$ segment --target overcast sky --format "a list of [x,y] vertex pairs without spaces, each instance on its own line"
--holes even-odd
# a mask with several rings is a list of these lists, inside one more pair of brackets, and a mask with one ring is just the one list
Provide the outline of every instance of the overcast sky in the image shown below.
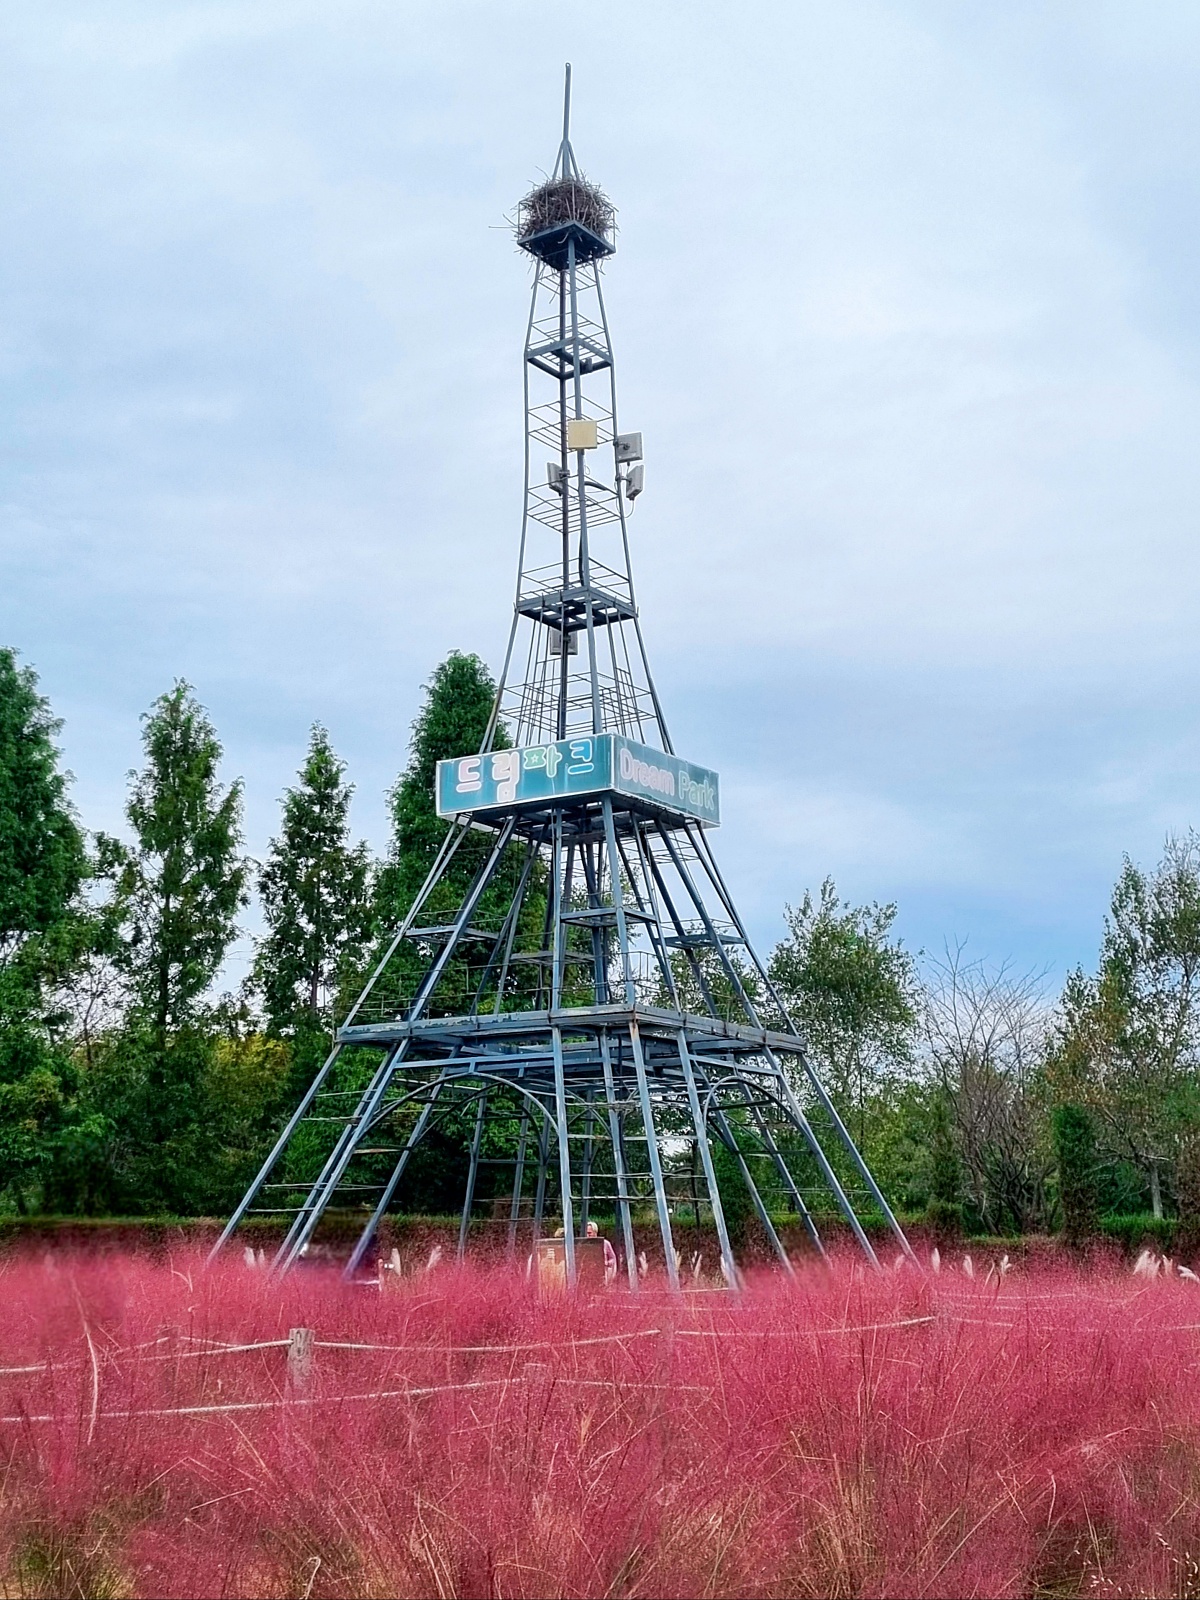
[[355,829],[383,848],[385,790],[402,764],[422,681],[451,647],[476,651],[497,668],[507,630],[521,494],[521,356],[529,274],[504,219],[555,158],[563,60],[575,63],[575,151],[619,206],[619,251],[606,277],[625,427],[644,432],[648,482],[632,526],[645,629],[678,749],[722,774],[725,823],[715,843],[761,943],[782,932],[781,907],[830,874],[853,900],[896,900],[905,942],[930,951],[964,936],[975,953],[1062,972],[1092,961],[1121,853],[1152,863],[1167,832],[1200,822],[1200,604],[1199,9],[1194,3],[764,3],[459,4],[25,0],[0,13],[0,636],[36,668],[59,716],[77,804],[88,826],[117,828],[144,708],[179,675],[195,684],[246,787],[248,846],[262,854],[314,720],[325,722],[356,783]]

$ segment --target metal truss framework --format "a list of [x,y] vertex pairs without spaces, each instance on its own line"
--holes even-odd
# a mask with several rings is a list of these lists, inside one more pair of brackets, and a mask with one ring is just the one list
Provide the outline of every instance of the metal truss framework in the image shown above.
[[[631,1288],[637,1288],[634,1211],[653,1207],[670,1284],[680,1283],[671,1204],[684,1180],[697,1218],[711,1213],[728,1282],[739,1276],[716,1167],[738,1175],[765,1235],[786,1271],[792,1267],[776,1226],[781,1208],[802,1220],[814,1250],[824,1253],[818,1222],[831,1200],[869,1260],[876,1260],[857,1208],[863,1203],[884,1219],[907,1254],[905,1237],[831,1100],[737,914],[702,825],[673,811],[614,795],[452,822],[423,887],[338,1033],[332,1050],[220,1238],[218,1251],[247,1215],[265,1212],[288,1223],[274,1263],[284,1271],[302,1255],[331,1205],[362,1213],[347,1273],[358,1271],[416,1149],[444,1121],[467,1114],[472,1131],[461,1212],[460,1255],[479,1206],[507,1217],[510,1250],[528,1220],[535,1234],[553,1217],[561,1222],[568,1277],[576,1278],[576,1237],[598,1213],[615,1218]],[[615,375],[600,275],[612,241],[575,219],[568,206],[557,225],[519,241],[536,263],[525,349],[525,508],[512,627],[485,749],[618,732],[670,753],[673,748],[645,653],[629,558],[629,487],[617,438]],[[550,184],[587,188],[569,141],[570,68],[562,140]],[[598,448],[568,449],[569,422],[592,421]],[[603,446],[612,449],[612,476],[597,466]],[[551,456],[543,481],[535,468],[542,451]],[[512,1170],[498,1193],[497,1160]],[[684,1151],[693,1158],[685,1179],[677,1174]]]

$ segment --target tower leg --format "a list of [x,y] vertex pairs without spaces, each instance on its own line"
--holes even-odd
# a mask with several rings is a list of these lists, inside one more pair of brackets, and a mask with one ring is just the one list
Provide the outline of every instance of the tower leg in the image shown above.
[[732,1289],[739,1287],[739,1275],[725,1219],[708,1137],[706,1119],[700,1103],[690,1054],[683,1031],[677,1033],[677,1045],[684,1076],[697,1144],[704,1172],[718,1238],[725,1279]]
[[515,1250],[524,1175],[525,1155],[530,1116],[528,1102],[523,1102],[516,1158],[508,1234],[507,1253],[510,1258],[515,1254]]
[[549,1132],[547,1115],[543,1109],[543,1116],[539,1131],[538,1156],[538,1171],[535,1198],[533,1239],[535,1247],[541,1235],[541,1227],[544,1217],[546,1183],[549,1153]]
[[465,1258],[472,1206],[474,1200],[488,1091],[485,1087],[479,1097],[470,1154],[470,1161],[459,1233],[457,1259],[461,1263]]
[[636,1292],[639,1285],[632,1225],[631,1204],[620,1114],[616,1101],[608,1033],[601,1032],[599,1040],[603,1071],[610,1136],[612,1143],[617,1192],[617,1202],[625,1253],[627,1275],[631,1290]]
[[594,1145],[594,1127],[595,1121],[594,1090],[588,1089],[586,1099],[585,1125],[586,1131],[581,1182],[580,1228],[582,1236],[586,1236],[588,1227]]
[[342,1045],[335,1044],[322,1066],[316,1074],[245,1195],[222,1231],[206,1260],[211,1263],[241,1222],[285,1148],[298,1125],[308,1111],[341,1053]]
[[790,1276],[794,1275],[792,1264],[774,1226],[742,1152],[736,1142],[736,1138],[721,1107],[713,1101],[713,1115],[723,1142],[737,1161],[740,1173],[750,1195],[761,1223],[781,1263]]
[[273,1268],[284,1270],[291,1266],[309,1240],[363,1137],[405,1051],[402,1044],[389,1049],[361,1097],[355,1112],[345,1127],[272,1261]]
[[782,1070],[778,1069],[779,1086],[790,1114],[805,1137],[826,1181],[833,1193],[841,1210],[864,1253],[873,1266],[879,1266],[878,1259],[838,1178],[819,1143]]
[[372,1240],[403,1175],[411,1155],[421,1141],[434,1110],[442,1085],[440,1081],[434,1085],[430,1098],[422,1109],[372,1215],[359,1237],[344,1271],[344,1276],[349,1279],[357,1270]]
[[800,1060],[808,1080],[821,1102],[845,1148],[906,1257],[916,1265],[916,1258],[904,1233],[828,1094],[819,1076],[813,1069],[806,1056],[800,1056]]
[[554,1064],[556,1121],[566,1270],[568,1284],[573,1287],[576,1282],[576,1270],[573,1203],[571,1188],[571,1163],[561,1031],[554,1027],[552,1034]]
[[[824,1085],[805,1054],[799,1056],[805,1074],[831,1120],[840,1139],[858,1170],[906,1257],[915,1264],[916,1258],[901,1227],[832,1102]],[[750,944],[744,927],[718,867],[710,845],[701,828],[688,825],[686,832],[755,966],[773,1003],[784,1018],[788,1015],[767,969]],[[870,1259],[877,1264],[874,1252],[856,1225],[855,1229]],[[782,1069],[774,1056],[768,1051],[768,1056],[782,1077]],[[784,1080],[789,1098],[794,1101],[790,1088]]]
[[786,1164],[768,1125],[755,1104],[748,1089],[743,1085],[743,1098],[754,1120],[765,1145],[804,1223],[812,1244],[823,1260],[828,1259],[815,1223],[792,1175]]
[[673,1291],[678,1292],[680,1287],[677,1262],[652,1106],[639,1029],[636,1020],[630,1023],[630,1036],[641,1111],[653,1184],[668,1283]]

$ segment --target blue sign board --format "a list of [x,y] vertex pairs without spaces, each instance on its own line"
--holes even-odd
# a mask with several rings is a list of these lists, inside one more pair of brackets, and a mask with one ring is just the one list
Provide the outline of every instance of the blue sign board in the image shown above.
[[655,807],[715,825],[719,822],[719,785],[716,773],[616,734],[606,733],[440,761],[437,768],[436,797],[438,814],[446,818],[465,813],[506,813],[517,808],[534,807],[556,799],[608,794],[637,799]]

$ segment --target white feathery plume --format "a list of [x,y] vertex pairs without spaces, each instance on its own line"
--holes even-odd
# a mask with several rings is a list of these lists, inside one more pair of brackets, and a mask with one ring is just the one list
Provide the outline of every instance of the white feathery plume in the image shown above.
[[1182,1278],[1189,1281],[1200,1283],[1200,1277],[1195,1272],[1184,1265],[1180,1264],[1177,1268],[1178,1275]]
[[637,1264],[639,1276],[645,1278],[648,1274],[648,1263],[646,1255],[644,1251],[638,1253],[637,1260]]
[[962,1266],[962,1270],[967,1279],[975,1279],[975,1271],[973,1261],[969,1254],[964,1256]]
[[930,1261],[931,1270],[935,1273],[940,1273],[941,1264],[940,1252],[936,1246],[931,1250]]
[[436,1268],[441,1261],[443,1256],[443,1247],[439,1244],[434,1246],[430,1253],[426,1264],[425,1271],[429,1272]]

